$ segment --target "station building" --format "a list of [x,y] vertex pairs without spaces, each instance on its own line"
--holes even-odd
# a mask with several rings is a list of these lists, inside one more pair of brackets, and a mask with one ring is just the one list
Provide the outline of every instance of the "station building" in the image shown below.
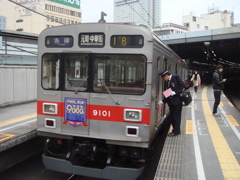
[[201,17],[194,16],[193,13],[190,13],[190,15],[183,16],[182,19],[183,26],[187,28],[190,31],[199,31],[203,30],[216,29],[232,27],[234,24],[234,13],[231,11],[226,11],[228,10],[221,11],[216,7],[213,6],[208,9],[208,13],[206,14],[201,15]]
[[133,0],[129,1],[121,0],[114,0],[114,22],[134,22],[139,25],[144,25],[151,29],[155,28],[161,24],[161,0]]
[[153,29],[151,30],[158,36],[163,35],[176,34],[180,33],[184,33],[188,32],[188,29],[185,27],[177,24],[171,23],[163,23],[161,27]]
[[17,4],[7,0],[3,0],[5,1],[0,1],[0,15],[6,17],[7,21],[6,29],[15,31],[19,31],[39,34],[43,30],[50,27],[59,26],[63,24],[76,24],[82,22],[82,12],[80,8],[80,0],[21,0],[14,0]]

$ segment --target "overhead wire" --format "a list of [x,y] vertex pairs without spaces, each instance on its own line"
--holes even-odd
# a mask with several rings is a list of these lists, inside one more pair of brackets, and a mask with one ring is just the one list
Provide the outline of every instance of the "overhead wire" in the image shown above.
[[[152,18],[150,14],[142,5],[139,1],[137,1],[138,3],[147,14],[152,20],[156,25],[157,28],[158,26],[160,30],[162,30],[161,26],[153,19],[155,18]],[[169,35],[164,35],[168,38],[166,40],[165,37],[164,36],[160,34],[160,35],[163,39],[164,40],[165,39],[166,41],[170,41],[170,42],[173,46],[173,43],[168,36]],[[151,27],[154,29],[154,28],[152,25]]]

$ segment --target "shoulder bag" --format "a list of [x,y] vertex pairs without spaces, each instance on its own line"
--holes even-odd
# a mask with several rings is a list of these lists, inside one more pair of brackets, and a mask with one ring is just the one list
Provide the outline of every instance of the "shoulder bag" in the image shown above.
[[186,106],[189,105],[192,101],[192,97],[190,91],[188,89],[184,89],[180,95],[182,103],[182,106]]

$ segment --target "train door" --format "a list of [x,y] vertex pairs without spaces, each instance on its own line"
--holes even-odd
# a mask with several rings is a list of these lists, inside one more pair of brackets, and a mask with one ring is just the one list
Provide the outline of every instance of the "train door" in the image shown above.
[[[158,75],[156,79],[156,95],[155,100],[156,98],[156,103],[155,118],[156,116],[154,125],[157,126],[161,123],[158,122],[161,120],[161,110],[157,107],[159,107],[158,105],[158,101],[161,100],[162,96],[161,98],[162,90],[161,92],[160,88],[161,90],[160,85],[162,81],[161,76]],[[159,74],[160,73],[162,68],[161,67],[161,58],[162,57],[158,56],[157,61],[157,74]]]
[[87,118],[89,117],[87,109],[87,105],[88,105],[90,100],[89,96],[89,92],[87,90],[89,87],[88,81],[89,55],[82,53],[75,53],[73,54],[65,54],[62,56],[63,62],[64,81],[64,85],[62,93],[62,101],[64,105],[62,124],[62,132],[74,134],[89,134],[89,121]]
[[[165,116],[166,110],[166,106],[164,105],[160,106],[155,106],[157,107],[156,112],[157,116],[155,117],[157,117],[157,121],[155,123],[156,126],[159,126],[163,121]],[[157,103],[164,98],[162,93],[165,89],[166,91],[166,82],[160,77],[162,76],[158,76],[159,79],[158,80],[159,83],[156,85],[158,86],[157,91],[158,91],[157,95],[157,99],[158,99]],[[163,56],[162,60],[160,56],[158,59],[158,71],[161,72],[164,70],[168,69],[167,64],[167,59],[163,58],[165,57]]]
[[[164,59],[163,64],[164,69],[166,70],[170,70],[171,73],[171,67],[172,67],[169,61],[167,60],[169,59]],[[167,115],[169,111],[169,108],[167,104],[165,104],[165,106],[163,108],[162,112],[165,117],[166,113]],[[162,83],[162,91],[165,91],[167,88],[167,83],[168,82],[164,81]]]

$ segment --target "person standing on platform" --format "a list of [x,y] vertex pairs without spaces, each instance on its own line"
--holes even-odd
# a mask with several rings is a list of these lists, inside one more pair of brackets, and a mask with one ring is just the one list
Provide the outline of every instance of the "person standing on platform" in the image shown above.
[[200,76],[196,70],[191,79],[192,82],[193,80],[193,84],[195,93],[197,93],[199,83],[201,83],[201,79]]
[[192,74],[189,70],[188,75],[188,80],[189,88],[193,85],[191,81],[192,75]]
[[226,79],[223,79],[223,75],[222,74],[223,70],[223,66],[222,65],[218,65],[214,73],[213,74],[213,87],[214,97],[215,99],[213,107],[213,112],[212,110],[213,115],[218,117],[221,116],[221,115],[217,113],[217,109],[219,104],[220,104],[221,96],[221,91],[222,91],[224,87],[224,83],[226,82]]
[[184,88],[184,83],[182,79],[179,75],[173,75],[169,72],[166,70],[162,72],[159,75],[163,76],[162,77],[167,83],[168,88],[170,91],[171,92],[169,96],[164,98],[164,99],[159,101],[158,104],[161,105],[164,103],[167,103],[170,109],[170,120],[173,127],[173,128],[172,132],[167,135],[170,136],[175,136],[180,134],[181,133],[180,128],[181,119],[182,107],[182,102],[180,96],[180,94]]

